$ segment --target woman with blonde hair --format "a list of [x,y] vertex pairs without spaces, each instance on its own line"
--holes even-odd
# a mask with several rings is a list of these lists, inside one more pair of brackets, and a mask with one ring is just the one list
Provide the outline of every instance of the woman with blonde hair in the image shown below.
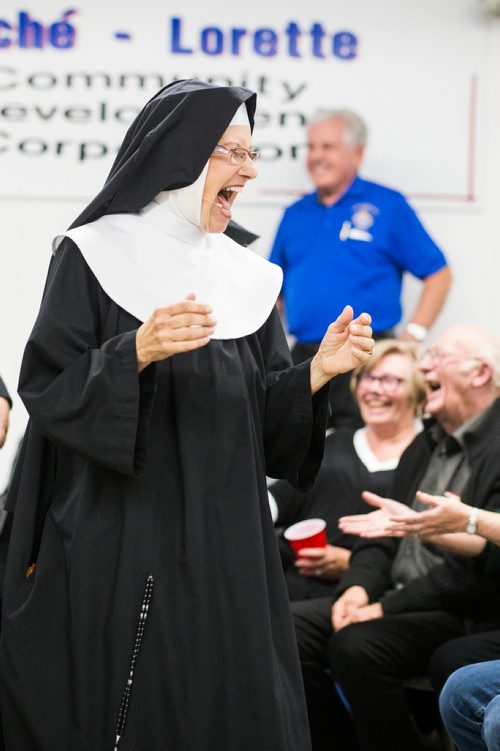
[[[424,385],[417,367],[418,347],[411,343],[393,339],[377,340],[371,358],[354,370],[351,381],[351,389],[366,425],[358,430],[346,427],[339,428],[327,435],[323,463],[313,488],[305,494],[298,492],[286,481],[279,481],[269,488],[278,534],[279,542],[290,598],[296,600],[325,596],[331,593],[337,581],[349,565],[350,552],[356,538],[341,532],[338,527],[338,519],[347,514],[358,514],[370,510],[360,495],[365,490],[380,493],[387,492],[401,454],[415,436],[420,427],[418,416],[424,397]],[[318,517],[327,520],[327,549],[305,549],[296,560],[289,545],[282,535],[283,529],[300,520]]]

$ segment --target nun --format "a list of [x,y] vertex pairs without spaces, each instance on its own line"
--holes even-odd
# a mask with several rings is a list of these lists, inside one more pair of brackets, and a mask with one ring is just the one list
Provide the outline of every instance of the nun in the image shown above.
[[275,303],[281,284],[281,270],[225,235],[235,200],[257,173],[251,139],[256,96],[250,90],[186,80],[170,84],[149,101],[129,129],[103,189],[68,229],[56,238],[41,306],[23,358],[18,392],[31,416],[7,502],[15,517],[5,577],[0,665],[1,699],[6,751],[308,751],[310,742],[294,634],[267,495],[266,475],[285,479],[304,489],[311,487],[322,458],[330,378],[365,361],[373,347],[369,314],[354,317],[349,306],[329,328],[315,358],[293,368]]

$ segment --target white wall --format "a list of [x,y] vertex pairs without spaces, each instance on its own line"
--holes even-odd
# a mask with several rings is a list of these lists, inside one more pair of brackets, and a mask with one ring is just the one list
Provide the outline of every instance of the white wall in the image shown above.
[[[500,264],[499,216],[500,188],[500,150],[497,143],[500,130],[500,101],[497,75],[500,70],[500,19],[482,19],[476,0],[424,0],[437,16],[444,6],[451,21],[455,5],[459,14],[468,3],[473,23],[482,25],[482,38],[486,43],[483,54],[480,82],[481,114],[478,159],[478,200],[471,206],[414,201],[425,224],[446,252],[454,271],[454,285],[447,305],[435,327],[435,332],[456,321],[470,321],[484,325],[500,333],[500,308],[497,304]],[[70,223],[83,206],[86,193],[74,200],[64,199],[64,195],[75,195],[75,182],[60,185],[59,200],[44,200],[42,191],[34,201],[17,195],[0,197],[0,224],[1,234],[0,311],[2,352],[0,371],[14,398],[10,433],[5,447],[0,453],[0,491],[5,485],[13,456],[28,417],[15,392],[23,347],[36,315],[49,259],[49,243],[52,236]],[[266,255],[286,198],[283,194],[277,201],[242,204],[236,213],[236,220],[262,234],[256,249]],[[374,7],[370,0],[338,0],[334,3],[321,3],[321,18],[332,17],[331,26],[335,29],[344,8],[355,9],[360,15]],[[408,48],[413,46],[415,54],[425,48],[425,39],[412,37],[412,27],[406,25],[398,30]],[[378,173],[380,152],[369,152],[366,165],[371,177],[383,180],[383,175]],[[436,179],[443,169],[438,150],[426,154],[427,170],[435,171]],[[394,103],[391,121],[405,111],[404,80],[400,85],[403,92]],[[417,285],[410,283],[405,287],[405,308],[409,310],[417,292]],[[317,80],[318,90],[331,91],[331,80]],[[29,178],[23,178],[25,196],[33,195]],[[297,191],[308,186],[305,174],[296,182]],[[467,56],[467,29],[463,27],[463,55]],[[411,163],[413,134],[408,134],[407,147]],[[40,14],[41,1],[33,5],[33,15]],[[31,62],[33,68],[41,64],[33,51]],[[47,1],[53,15],[60,11],[54,3]],[[285,4],[282,14],[288,18],[294,15]],[[424,118],[433,122],[433,110],[429,109]],[[440,19],[444,34],[447,24],[446,15]],[[406,3],[408,13],[420,4]],[[0,153],[0,176],[6,169]],[[5,52],[0,49],[0,66],[5,60]],[[8,94],[1,92],[0,107]],[[399,184],[401,190],[411,192],[404,184]],[[3,2],[0,17],[6,15]],[[254,4],[251,14],[259,15]],[[445,49],[447,43],[445,34],[442,42]],[[224,18],[222,6],[219,17]],[[382,0],[390,5],[393,0]]]

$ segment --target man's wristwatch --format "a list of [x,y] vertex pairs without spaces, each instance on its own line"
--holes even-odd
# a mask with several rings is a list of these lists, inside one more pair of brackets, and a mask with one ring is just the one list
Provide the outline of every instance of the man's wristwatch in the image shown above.
[[470,512],[465,530],[469,534],[477,534],[477,525],[478,527],[477,521],[478,513],[479,509],[477,507],[473,507]]
[[410,335],[414,339],[418,342],[423,342],[426,338],[428,333],[428,329],[424,326],[415,322],[409,322],[406,326],[406,330]]

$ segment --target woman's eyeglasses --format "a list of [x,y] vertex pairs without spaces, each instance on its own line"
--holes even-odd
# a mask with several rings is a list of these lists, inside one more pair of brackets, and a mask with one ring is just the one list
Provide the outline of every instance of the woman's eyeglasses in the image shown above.
[[219,144],[214,147],[214,153],[225,154],[223,155],[229,156],[229,163],[236,165],[242,165],[249,157],[251,161],[255,161],[261,156],[261,152],[254,150],[248,150],[241,147],[231,148]]
[[404,383],[406,379],[390,374],[386,374],[379,376],[377,376],[370,372],[363,372],[358,379],[358,385],[367,388],[373,386],[377,381],[380,388],[383,393],[390,394],[396,392],[402,383]]

